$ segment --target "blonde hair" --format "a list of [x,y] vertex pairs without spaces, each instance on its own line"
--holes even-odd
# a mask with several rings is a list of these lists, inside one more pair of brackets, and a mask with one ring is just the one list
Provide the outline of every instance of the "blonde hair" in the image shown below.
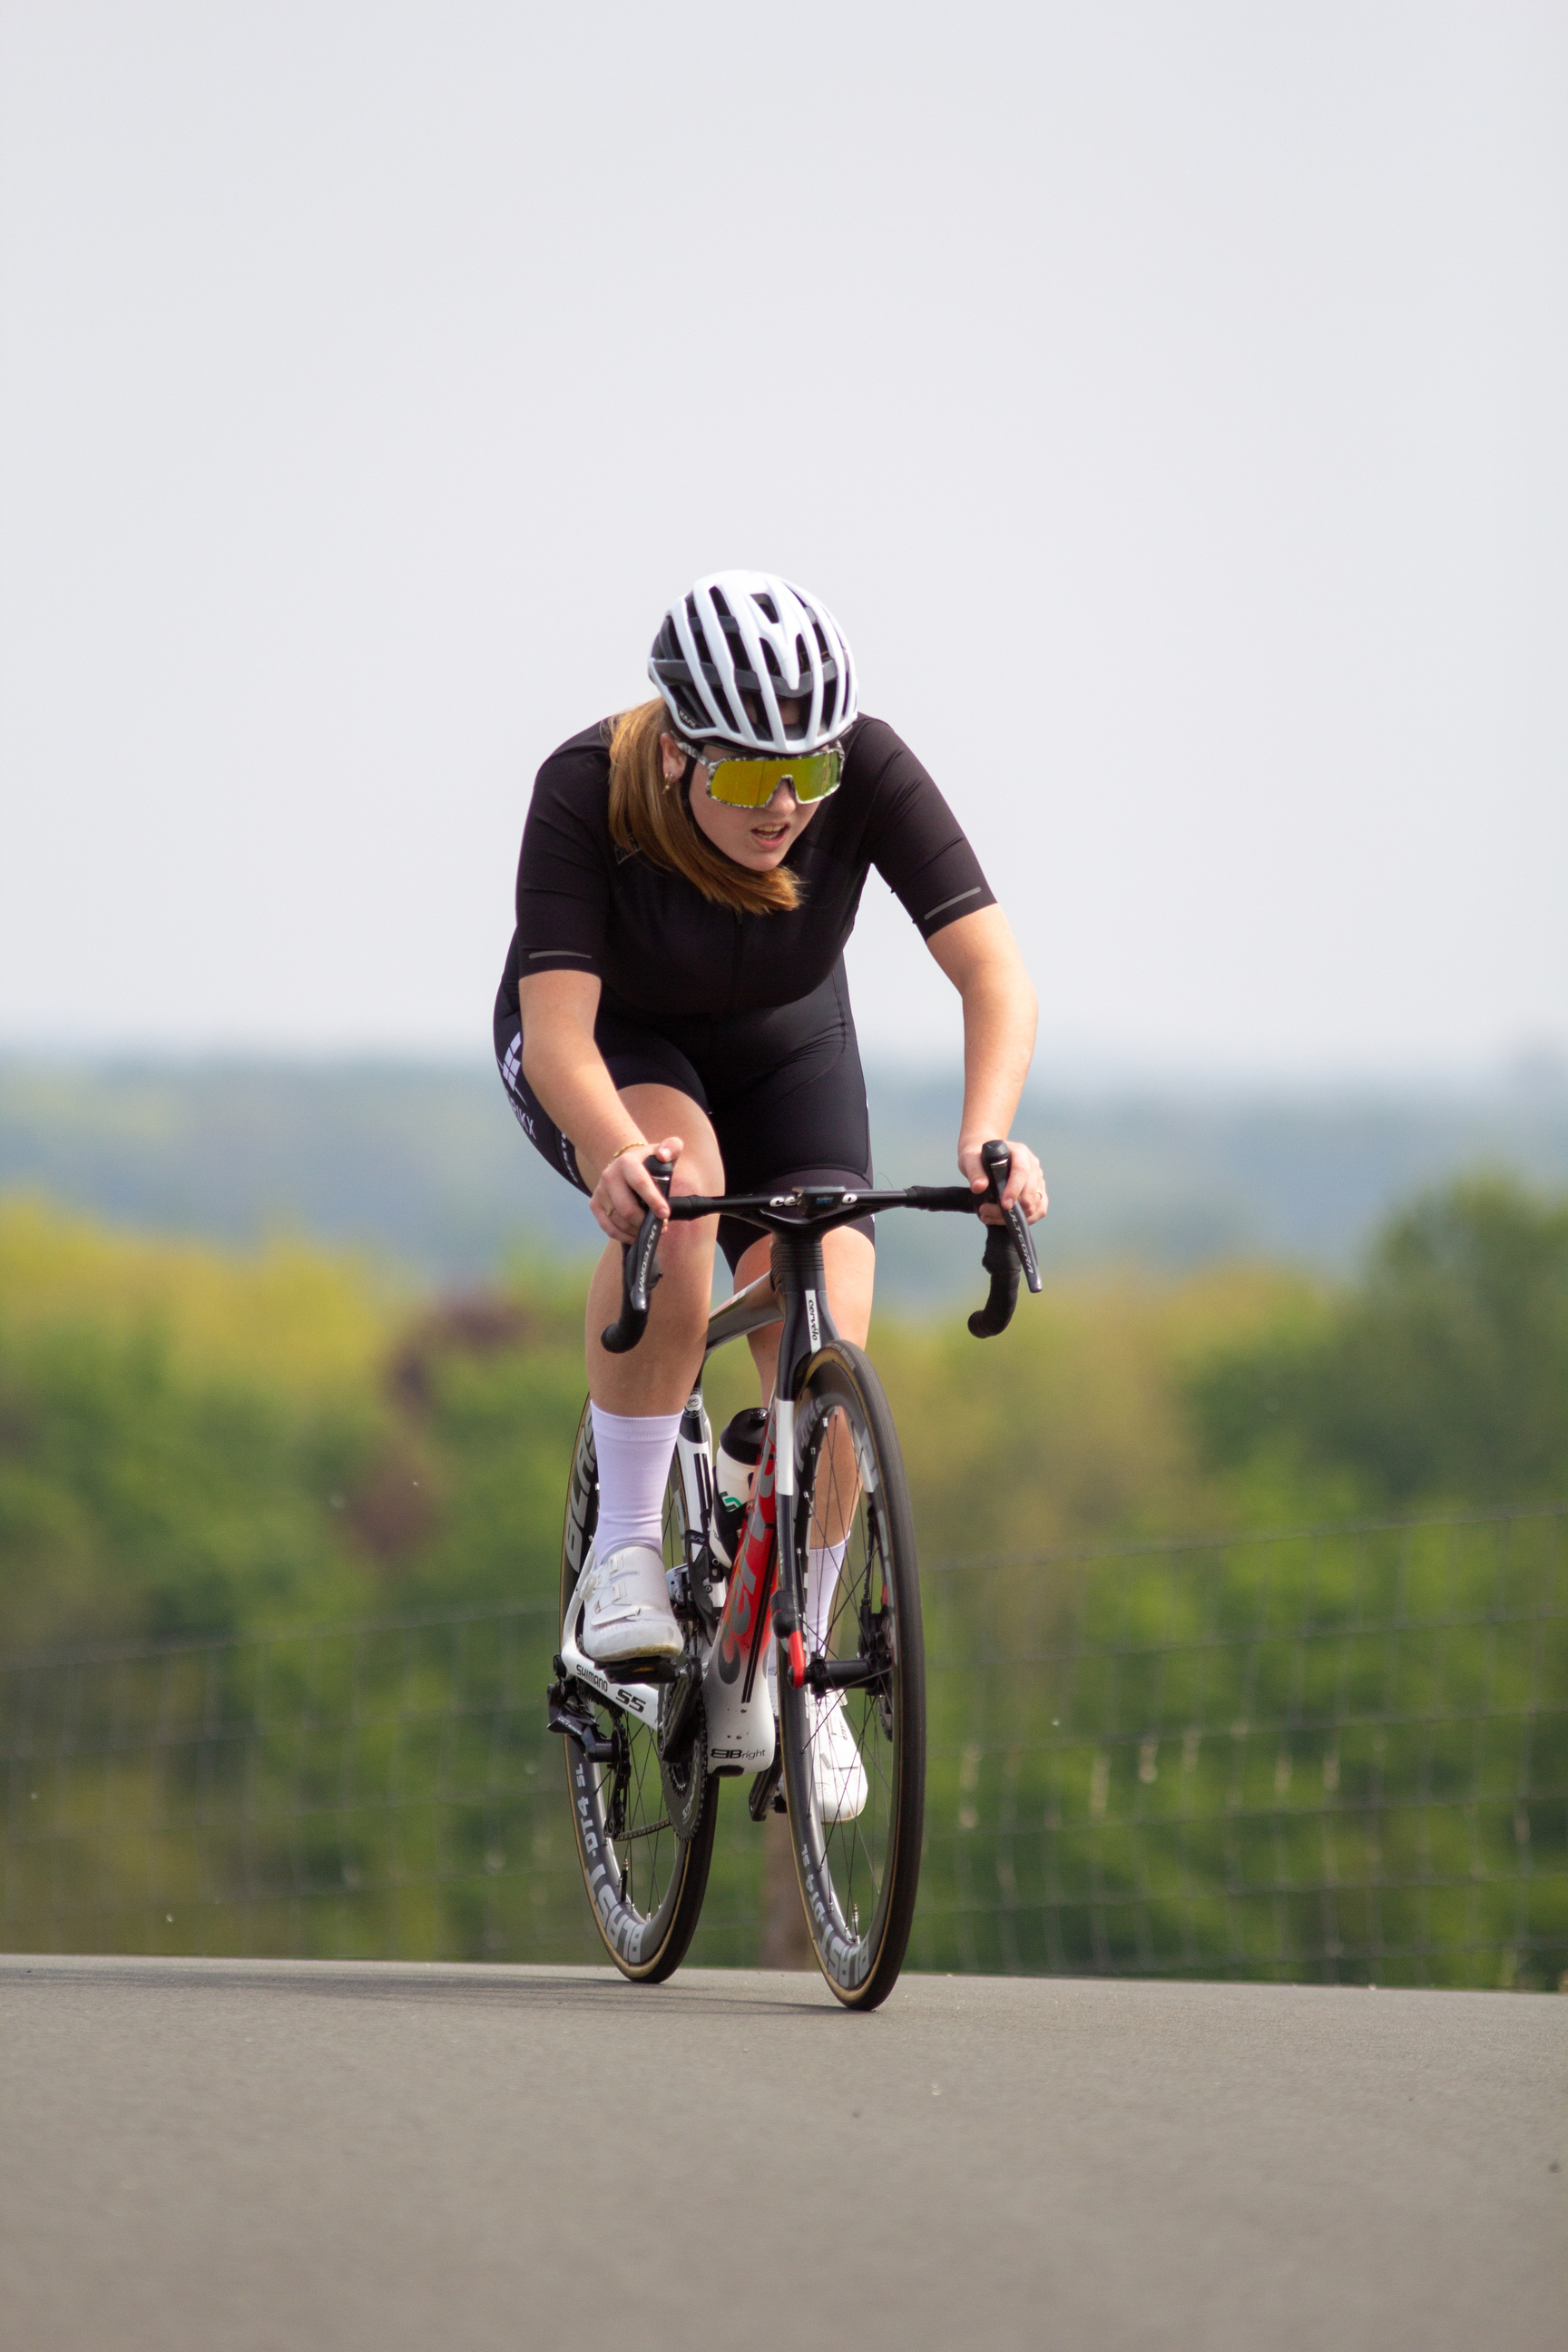
[[758,913],[792,910],[800,903],[801,887],[795,875],[783,864],[767,873],[753,872],[725,856],[699,828],[679,782],[668,782],[664,776],[660,736],[676,729],[662,698],[656,698],[619,715],[610,725],[609,827],[612,842],[618,850],[641,852],[654,866],[683,875],[708,899],[738,911]]

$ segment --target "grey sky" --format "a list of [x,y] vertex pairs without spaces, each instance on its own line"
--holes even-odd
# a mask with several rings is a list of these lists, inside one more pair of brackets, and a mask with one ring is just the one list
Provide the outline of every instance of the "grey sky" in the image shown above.
[[[344,5],[16,5],[3,11],[0,1040],[483,1049],[529,779],[553,741],[637,693],[660,606],[699,570],[750,562],[793,573],[829,600],[856,644],[867,702],[913,741],[961,810],[1019,932],[1045,1000],[1047,1058],[1275,1073],[1455,1066],[1568,1037],[1564,649],[1568,384],[1568,14],[1561,5],[890,6]],[[918,1055],[954,1040],[944,985],[875,880],[851,964],[867,1042]]]

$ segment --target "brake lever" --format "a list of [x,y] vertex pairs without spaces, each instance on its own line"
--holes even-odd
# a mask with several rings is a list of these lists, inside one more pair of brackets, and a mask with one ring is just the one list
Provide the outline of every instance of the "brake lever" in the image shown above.
[[[1030,1226],[1020,1203],[1016,1202],[1003,1210],[1004,1228],[1009,1234],[1030,1294],[1038,1294],[1043,1286]],[[1004,1142],[993,1141],[983,1144],[981,1157],[991,1179],[986,1198],[999,1207],[1010,1170],[1010,1155]]]
[[[635,1243],[623,1245],[623,1301],[618,1319],[602,1329],[601,1339],[605,1351],[618,1355],[637,1348],[646,1330],[652,1288],[663,1278],[656,1259],[662,1220],[651,1207],[646,1211]],[[654,1153],[643,1164],[668,1202],[674,1165]]]
[[[1003,1224],[988,1225],[983,1264],[990,1277],[990,1290],[985,1305],[970,1315],[967,1327],[975,1337],[996,1336],[1008,1326],[1016,1308],[1020,1270],[1032,1295],[1039,1293],[1043,1286],[1028,1223],[1020,1206],[1003,1209]],[[994,1139],[982,1146],[981,1160],[989,1178],[985,1200],[1001,1208],[1001,1195],[1010,1171],[1010,1155],[1005,1142]]]

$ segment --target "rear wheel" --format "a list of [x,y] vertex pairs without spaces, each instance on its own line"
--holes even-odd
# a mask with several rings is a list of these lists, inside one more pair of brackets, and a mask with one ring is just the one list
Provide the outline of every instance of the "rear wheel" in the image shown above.
[[[572,1683],[565,1693],[574,1712],[595,1725],[595,1743],[611,1753],[594,1759],[572,1738],[563,1739],[573,1827],[584,1880],[598,1931],[616,1967],[632,1981],[655,1982],[669,1977],[685,1956],[700,1916],[710,1864],[717,1811],[718,1779],[707,1775],[700,1730],[682,1766],[662,1769],[654,1733],[637,1715],[608,1703],[581,1684]],[[561,1576],[562,1624],[567,1623],[596,1523],[598,1496],[592,1420],[585,1405],[577,1437],[566,1511]],[[673,1463],[664,1505],[664,1550],[667,1569],[686,1560],[684,1502],[679,1470]]]
[[[912,1519],[895,1427],[877,1375],[861,1349],[836,1340],[812,1359],[796,1408],[797,1495],[795,1526],[803,1591],[811,1554],[821,1576],[823,1556],[845,1548],[817,1657],[819,1678],[837,1669],[838,1683],[823,1693],[795,1689],[781,1667],[779,1685],[784,1776],[795,1862],[814,1949],[832,1990],[847,2006],[869,2010],[890,1992],[905,1957],[917,1894],[923,1824],[925,1719],[922,1627]],[[837,1755],[831,1769],[817,1759],[831,1738]]]

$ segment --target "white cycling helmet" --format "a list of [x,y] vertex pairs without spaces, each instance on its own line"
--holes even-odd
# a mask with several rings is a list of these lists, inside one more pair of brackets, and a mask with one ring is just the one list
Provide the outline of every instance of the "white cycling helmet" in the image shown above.
[[[755,752],[812,751],[840,738],[858,713],[856,676],[850,650],[830,612],[809,593],[773,575],[735,569],[706,576],[668,610],[654,643],[647,667],[682,736],[700,740],[719,739]],[[780,709],[781,698],[805,706],[786,725]]]

